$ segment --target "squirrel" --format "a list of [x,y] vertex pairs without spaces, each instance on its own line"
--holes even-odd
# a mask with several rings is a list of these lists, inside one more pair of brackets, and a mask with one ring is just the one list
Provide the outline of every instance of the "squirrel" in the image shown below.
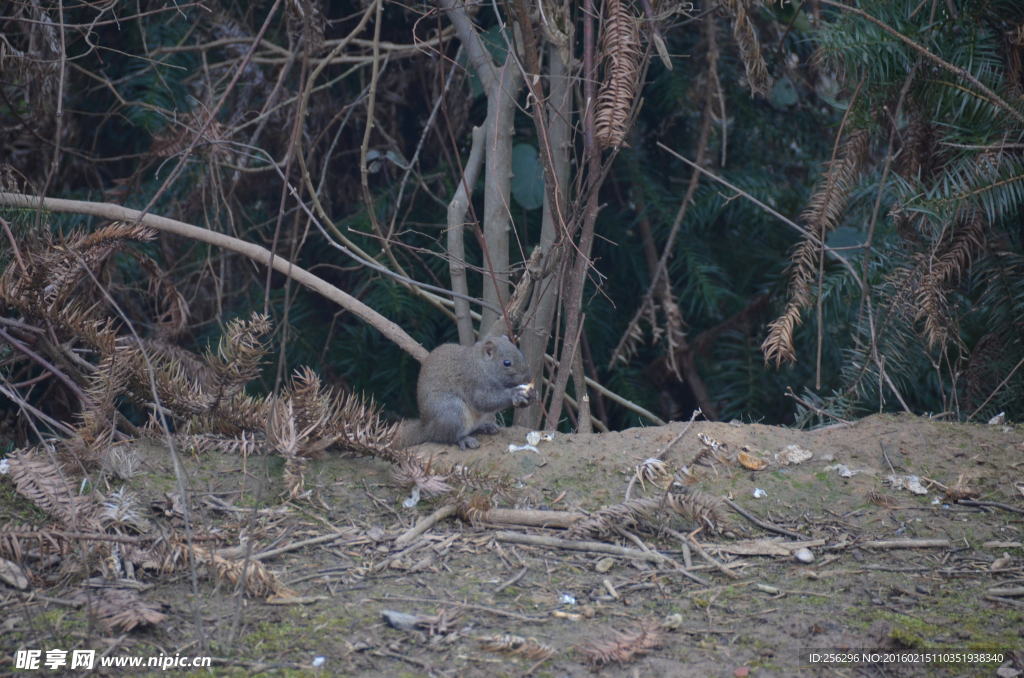
[[529,404],[533,396],[533,387],[525,357],[506,335],[483,338],[471,346],[443,344],[431,351],[422,364],[417,384],[417,401],[420,418],[400,422],[396,439],[398,448],[426,442],[457,444],[461,449],[478,448],[480,444],[473,434],[495,434],[498,430],[494,414],[511,406],[520,407]]

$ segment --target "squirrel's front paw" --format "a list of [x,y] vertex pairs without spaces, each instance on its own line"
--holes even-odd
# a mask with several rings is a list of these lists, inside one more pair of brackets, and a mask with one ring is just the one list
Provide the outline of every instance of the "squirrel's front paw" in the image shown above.
[[459,448],[463,450],[468,449],[476,449],[480,447],[480,443],[475,437],[471,436],[466,436],[458,441]]
[[534,386],[533,382],[529,382],[529,383],[517,385],[513,390],[512,403],[514,407],[523,407],[527,405],[533,400],[534,394]]

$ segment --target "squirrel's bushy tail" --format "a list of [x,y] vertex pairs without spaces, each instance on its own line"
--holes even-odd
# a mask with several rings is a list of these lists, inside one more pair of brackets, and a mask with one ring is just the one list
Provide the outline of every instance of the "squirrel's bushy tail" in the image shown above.
[[426,442],[428,438],[426,432],[419,419],[403,419],[399,424],[393,444],[395,448],[400,449]]

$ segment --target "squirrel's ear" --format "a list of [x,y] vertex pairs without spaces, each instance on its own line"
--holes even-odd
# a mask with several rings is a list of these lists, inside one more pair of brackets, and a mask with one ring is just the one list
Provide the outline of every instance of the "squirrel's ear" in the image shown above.
[[491,339],[487,339],[483,344],[482,349],[484,354],[486,358],[491,359],[494,355],[497,349],[495,342]]

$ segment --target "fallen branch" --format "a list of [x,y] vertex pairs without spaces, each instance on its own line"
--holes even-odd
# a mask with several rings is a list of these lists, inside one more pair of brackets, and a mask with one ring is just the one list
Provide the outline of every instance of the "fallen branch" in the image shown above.
[[654,551],[648,552],[636,549],[608,544],[603,542],[570,540],[554,537],[522,534],[503,531],[493,535],[497,541],[571,550],[595,552],[641,560],[660,563],[664,562],[664,556]]
[[547,621],[547,617],[531,617],[517,613],[486,606],[461,602],[453,600],[446,600],[401,596],[389,596],[385,597],[373,598],[366,599],[378,602],[389,602],[393,601],[414,602],[439,605],[440,606],[451,606],[481,611],[526,622],[542,622]]
[[801,534],[759,519],[728,498],[722,497],[723,501],[735,511],[754,524],[763,529],[795,539],[802,540],[808,540],[811,538]]
[[449,517],[457,513],[458,508],[456,504],[448,504],[439,508],[428,516],[422,518],[411,528],[395,539],[394,546],[397,549],[403,548],[436,524]]
[[911,539],[878,540],[872,540],[858,543],[861,548],[887,549],[933,548],[945,548],[951,546],[951,540],[942,538],[932,539]]
[[504,509],[496,508],[483,512],[479,517],[480,521],[491,523],[507,524],[566,529],[585,517],[583,513],[564,511],[514,509]]

